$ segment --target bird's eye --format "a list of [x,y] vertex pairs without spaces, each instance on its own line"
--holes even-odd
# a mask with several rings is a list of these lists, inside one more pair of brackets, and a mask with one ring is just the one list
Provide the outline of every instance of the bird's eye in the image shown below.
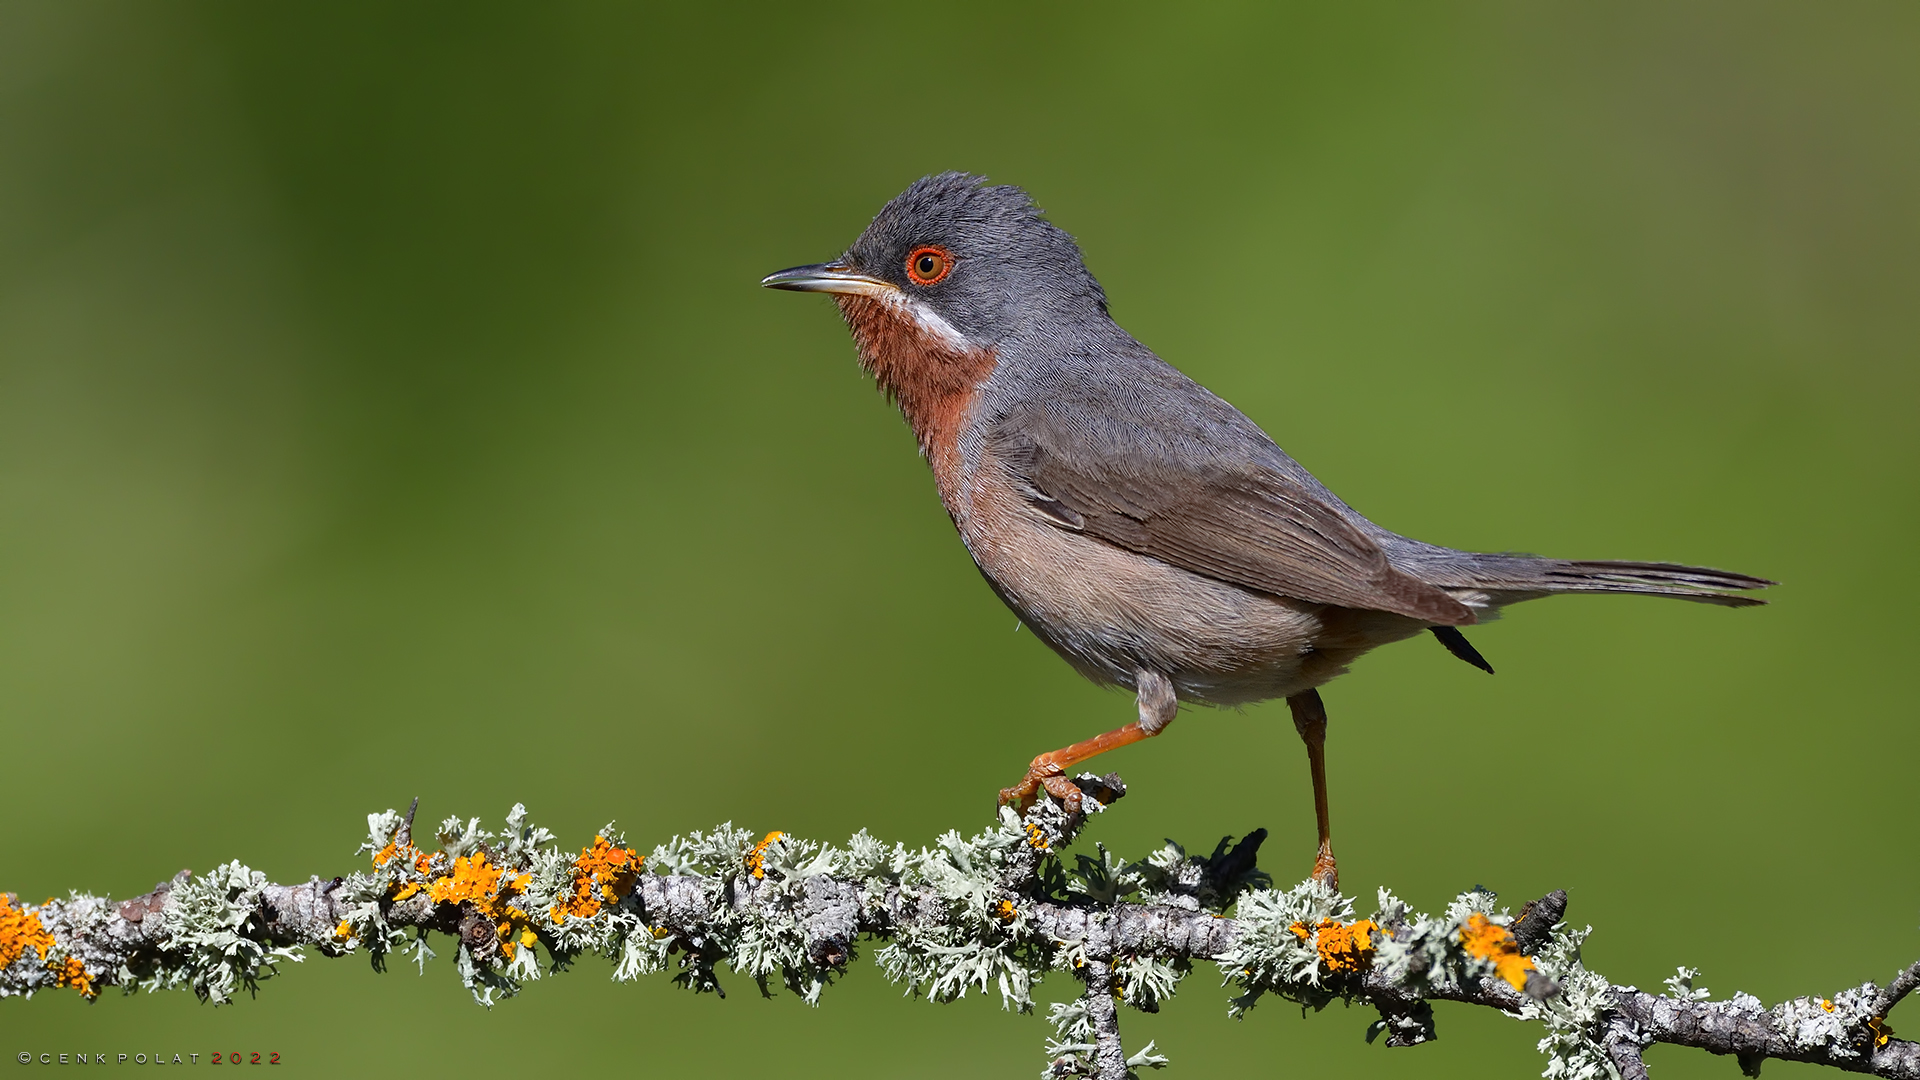
[[914,283],[925,286],[936,284],[950,272],[954,261],[950,252],[942,246],[924,246],[915,249],[907,258],[907,273]]

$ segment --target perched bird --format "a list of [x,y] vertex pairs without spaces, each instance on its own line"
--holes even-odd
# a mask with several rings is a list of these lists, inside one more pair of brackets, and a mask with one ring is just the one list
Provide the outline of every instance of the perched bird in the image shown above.
[[1093,682],[1135,690],[1139,718],[1115,730],[1038,757],[1000,800],[1025,807],[1043,790],[1076,809],[1082,794],[1065,773],[1094,755],[1162,733],[1182,702],[1231,706],[1285,697],[1308,751],[1319,837],[1313,877],[1335,885],[1323,757],[1326,714],[1317,690],[1374,647],[1430,631],[1456,658],[1493,671],[1460,631],[1518,601],[1569,592],[1633,593],[1741,607],[1763,601],[1735,593],[1773,584],[1760,578],[1700,567],[1621,561],[1578,561],[1454,550],[1403,537],[1369,521],[1328,490],[1243,414],[1162,360],[1117,325],[1073,238],[1046,219],[1023,190],[947,172],[920,180],[889,202],[848,250],[833,262],[782,270],[761,281],[768,288],[832,294],[851,332],[862,364],[897,403],[931,469],[941,500],[988,585],[1037,636]]

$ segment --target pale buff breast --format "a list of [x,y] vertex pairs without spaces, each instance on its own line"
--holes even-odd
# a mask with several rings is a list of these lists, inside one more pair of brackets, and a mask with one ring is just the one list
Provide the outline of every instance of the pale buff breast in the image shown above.
[[1249,591],[1053,525],[1023,499],[1002,469],[985,455],[974,463],[954,520],[982,574],[1022,621],[1082,673],[1097,682],[1133,687],[1137,670],[1148,668],[1169,675],[1181,700],[1221,705],[1237,705],[1289,696],[1329,681],[1370,648],[1418,634],[1424,626],[1403,616],[1326,606]]

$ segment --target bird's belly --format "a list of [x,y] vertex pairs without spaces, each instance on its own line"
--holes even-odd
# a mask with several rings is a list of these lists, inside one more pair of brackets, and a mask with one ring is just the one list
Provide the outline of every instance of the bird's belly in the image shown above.
[[1167,674],[1181,700],[1233,706],[1287,696],[1329,681],[1361,654],[1378,645],[1419,633],[1421,624],[1399,616],[1331,607],[1251,591],[1049,524],[1030,511],[1010,485],[976,484],[968,500],[968,512],[956,522],[977,564],[992,587],[1025,624],[1083,674],[1097,682],[1132,687],[1142,667]]

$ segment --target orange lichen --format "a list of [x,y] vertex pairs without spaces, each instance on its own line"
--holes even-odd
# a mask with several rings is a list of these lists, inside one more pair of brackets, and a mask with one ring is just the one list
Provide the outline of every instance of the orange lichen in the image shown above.
[[616,902],[631,894],[637,884],[640,870],[645,860],[637,852],[611,843],[602,836],[596,836],[592,847],[583,850],[582,856],[575,862],[576,874],[584,873],[591,885],[596,886],[602,900],[609,902]]
[[1867,1022],[1867,1026],[1872,1036],[1874,1046],[1882,1047],[1888,1044],[1894,1031],[1885,1021],[1883,1017],[1870,1017]]
[[496,917],[505,914],[507,900],[521,892],[532,877],[529,873],[515,875],[489,863],[484,852],[455,859],[452,874],[434,881],[429,888],[429,894],[434,901],[440,903],[472,902],[482,913]]
[[428,894],[437,903],[469,903],[493,923],[502,954],[511,961],[517,944],[531,947],[538,939],[530,927],[530,919],[525,911],[510,902],[524,891],[531,878],[531,873],[514,874],[489,862],[484,851],[454,859],[452,873],[431,883]]
[[1829,999],[1818,999],[1818,1003],[1825,1011],[1830,1013],[1835,1011],[1835,1006]]
[[1322,960],[1330,971],[1349,972],[1362,970],[1370,966],[1374,951],[1371,934],[1376,927],[1372,920],[1362,919],[1346,925],[1321,929],[1318,935],[1317,950]]
[[1028,844],[1037,850],[1045,852],[1051,849],[1045,833],[1039,826],[1029,822],[1025,827],[1028,837]]
[[[422,852],[411,844],[396,840],[390,842],[372,857],[373,864],[378,868],[384,868],[397,859],[410,864],[415,872],[426,877],[433,877],[435,860],[440,857],[439,853]],[[428,882],[408,882],[396,881],[390,887],[392,901],[404,900],[428,887]]]
[[[531,948],[538,942],[537,934],[525,923],[526,915],[513,907],[509,912],[518,917],[518,921],[508,921],[497,925],[496,929],[500,936],[501,946],[503,954],[510,961],[513,957],[516,946]],[[515,925],[520,927],[517,939],[512,932]]]
[[412,864],[415,870],[424,874],[430,871],[436,853],[422,852],[409,842],[405,843],[396,840],[390,842],[372,857],[373,865],[383,868],[390,862],[397,858]]
[[51,934],[45,930],[34,912],[24,907],[13,907],[11,895],[0,893],[0,968],[5,968],[23,955],[27,948],[35,948],[38,958],[44,960],[48,951],[55,943]]
[[1371,920],[1365,918],[1345,925],[1330,919],[1322,919],[1312,926],[1298,920],[1287,927],[1303,945],[1312,939],[1322,962],[1329,971],[1342,973],[1360,971],[1370,966],[1375,949],[1370,935],[1379,927]]
[[766,849],[787,835],[782,831],[777,830],[767,834],[752,850],[745,860],[746,867],[755,879],[762,879],[765,875],[764,861]]
[[93,985],[93,976],[88,973],[84,964],[78,957],[67,957],[63,962],[48,964],[48,969],[56,973],[56,985],[60,987],[74,987],[85,997],[91,1000],[97,997],[98,991]]
[[343,920],[336,927],[333,934],[334,941],[345,943],[353,938],[353,931],[351,926],[347,921]]
[[1469,955],[1493,963],[1499,976],[1517,990],[1524,990],[1528,971],[1534,970],[1534,963],[1520,951],[1519,947],[1506,928],[1492,922],[1482,914],[1474,913],[1460,929],[1460,938]]
[[1000,921],[1010,923],[1015,919],[1017,912],[1015,905],[1009,900],[1003,899],[993,906],[992,910],[994,917]]
[[529,915],[516,906],[506,905],[494,925],[497,939],[503,956],[512,961],[517,946],[531,948],[538,940],[537,935],[531,928]]
[[590,918],[598,913],[603,902],[616,903],[631,893],[636,885],[643,858],[634,851],[612,844],[603,836],[596,836],[592,845],[584,849],[573,865],[573,884],[549,910],[555,924],[563,924],[568,916]]
[[452,874],[431,882],[428,895],[437,903],[457,903],[471,901],[477,904],[492,902],[498,895],[504,870],[490,864],[485,853],[477,853],[455,859]]

